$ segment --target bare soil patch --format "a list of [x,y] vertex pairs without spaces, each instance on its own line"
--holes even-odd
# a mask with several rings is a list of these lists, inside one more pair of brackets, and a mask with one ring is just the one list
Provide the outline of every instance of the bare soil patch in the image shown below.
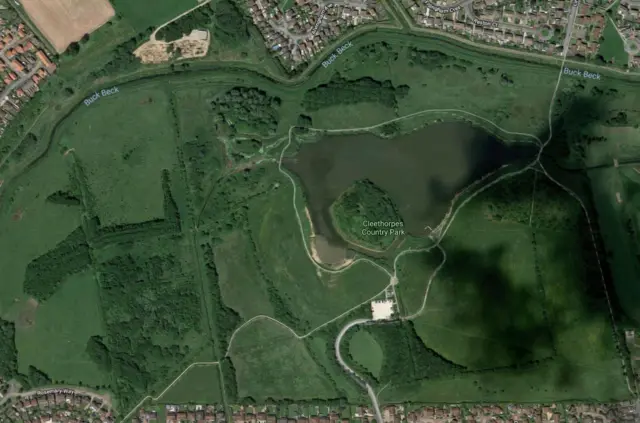
[[22,305],[16,320],[16,326],[19,328],[24,329],[32,327],[35,323],[36,312],[39,305],[38,301],[34,298],[30,298]]
[[63,52],[70,43],[80,40],[84,35],[94,31],[108,21],[116,13],[108,0],[22,0],[23,7],[35,24],[54,47],[58,53]]
[[173,58],[174,54],[178,54],[178,59],[183,59],[201,57],[206,56],[210,43],[209,31],[193,30],[190,34],[186,35],[179,39],[171,42],[167,42],[155,39],[154,37],[139,47],[133,54],[140,59],[142,63],[150,64],[167,62]]

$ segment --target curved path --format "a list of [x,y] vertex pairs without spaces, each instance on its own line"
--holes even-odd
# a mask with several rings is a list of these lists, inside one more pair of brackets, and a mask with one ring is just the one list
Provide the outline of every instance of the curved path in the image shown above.
[[349,329],[358,325],[361,325],[369,323],[373,321],[372,319],[358,319],[350,322],[342,328],[335,341],[335,346],[336,358],[340,365],[364,387],[365,387],[371,399],[376,415],[377,422],[383,423],[382,416],[378,402],[377,396],[370,384],[359,377],[356,372],[349,367],[342,357],[340,349],[340,344],[343,337]]

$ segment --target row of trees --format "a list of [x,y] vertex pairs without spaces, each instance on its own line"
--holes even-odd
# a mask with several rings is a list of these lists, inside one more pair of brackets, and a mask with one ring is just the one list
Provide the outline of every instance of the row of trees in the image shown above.
[[365,77],[355,80],[348,80],[341,77],[337,77],[328,82],[306,92],[303,99],[303,107],[309,111],[313,111],[339,104],[347,105],[366,102],[379,103],[387,107],[396,109],[397,105],[397,101],[407,95],[409,90],[409,85],[402,85],[395,87],[390,80],[383,81],[379,81],[369,77]]
[[213,247],[208,243],[201,246],[203,252],[207,278],[209,283],[210,289],[211,300],[216,328],[217,347],[219,356],[223,357],[226,353],[229,341],[232,334],[242,321],[241,316],[233,309],[227,306],[223,300],[219,281],[219,277],[215,262]]

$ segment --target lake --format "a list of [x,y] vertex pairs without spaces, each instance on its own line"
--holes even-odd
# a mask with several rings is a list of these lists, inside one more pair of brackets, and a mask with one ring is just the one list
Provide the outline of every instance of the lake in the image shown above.
[[326,136],[316,142],[302,144],[296,156],[285,160],[283,166],[299,176],[308,200],[308,205],[316,232],[323,235],[330,243],[344,246],[345,243],[332,226],[329,211],[331,204],[356,180],[367,178],[386,191],[395,203],[405,223],[405,230],[416,236],[427,236],[426,226],[435,227],[444,216],[457,192],[479,178],[504,164],[533,159],[538,149],[531,143],[506,144],[482,129],[463,122],[451,122],[434,124],[417,131],[391,139],[384,139],[372,134]]

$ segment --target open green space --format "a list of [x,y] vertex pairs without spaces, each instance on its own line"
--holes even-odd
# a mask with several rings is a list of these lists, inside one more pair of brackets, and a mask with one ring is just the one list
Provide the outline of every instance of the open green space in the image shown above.
[[239,231],[235,231],[227,236],[221,244],[215,249],[215,253],[222,294],[225,302],[232,308],[238,311],[245,320],[258,315],[274,316],[273,307],[269,299],[269,287],[262,277],[261,271],[258,266],[255,250],[250,236]]
[[[578,202],[545,177],[530,171],[495,185],[475,198],[461,210],[442,243],[447,260],[431,287],[425,311],[413,320],[417,332],[427,346],[448,359],[466,367],[449,376],[396,385],[382,395],[387,400],[431,398],[435,401],[453,402],[473,398],[485,401],[542,401],[586,397],[602,400],[626,397],[628,393],[616,347],[606,298],[586,220]],[[431,259],[416,255],[416,260],[400,262],[404,274],[432,268]],[[535,193],[531,190],[534,177],[538,178]],[[407,304],[415,301],[401,297],[402,303]],[[414,292],[400,290],[400,296]]]
[[171,169],[176,165],[174,124],[167,95],[160,89],[146,89],[128,90],[120,87],[121,92],[98,98],[88,106],[82,106],[66,124],[59,141],[64,148],[71,149],[86,175],[89,190],[94,203],[95,212],[102,225],[136,223],[163,217],[162,171]]
[[47,200],[50,195],[61,190],[67,190],[71,184],[68,162],[58,154],[52,154],[31,171],[18,179],[19,183],[3,193],[3,200],[0,204],[0,249],[11,254],[0,254],[0,267],[2,271],[2,282],[0,286],[0,317],[7,319],[17,319],[21,304],[27,299],[22,292],[26,269],[32,261],[44,255],[74,231],[80,224],[80,207],[55,204]]
[[323,372],[321,367],[313,360],[303,340],[298,339],[287,329],[269,320],[258,320],[237,333],[231,348],[230,355],[236,371],[239,397],[251,397],[259,401],[264,401],[268,398],[279,399],[289,398],[306,399],[328,399],[338,397],[331,381]]
[[19,354],[19,370],[27,375],[29,366],[34,366],[44,372],[55,382],[74,385],[83,384],[95,388],[110,384],[109,374],[100,369],[86,352],[86,344],[92,336],[105,336],[97,283],[92,269],[72,275],[65,279],[59,290],[43,304],[26,303],[19,318],[22,322],[17,326],[16,341]]
[[126,20],[135,28],[140,31],[150,27],[156,27],[174,18],[198,4],[195,0],[190,0],[178,2],[170,0],[151,1],[147,0],[133,2],[125,0],[113,0],[113,4],[117,14]]
[[361,365],[376,378],[380,377],[380,373],[383,361],[383,350],[374,337],[368,332],[364,330],[359,330],[349,339],[348,350],[351,358],[356,361]]
[[600,46],[598,53],[604,61],[623,67],[626,67],[628,59],[628,54],[625,49],[624,42],[617,30],[616,30],[614,22],[609,18],[607,20],[605,28],[602,34],[602,38],[600,42]]
[[217,365],[196,365],[190,369],[165,393],[159,398],[157,402],[167,404],[184,404],[188,403],[205,404],[217,404],[222,402],[222,393],[219,370]]

